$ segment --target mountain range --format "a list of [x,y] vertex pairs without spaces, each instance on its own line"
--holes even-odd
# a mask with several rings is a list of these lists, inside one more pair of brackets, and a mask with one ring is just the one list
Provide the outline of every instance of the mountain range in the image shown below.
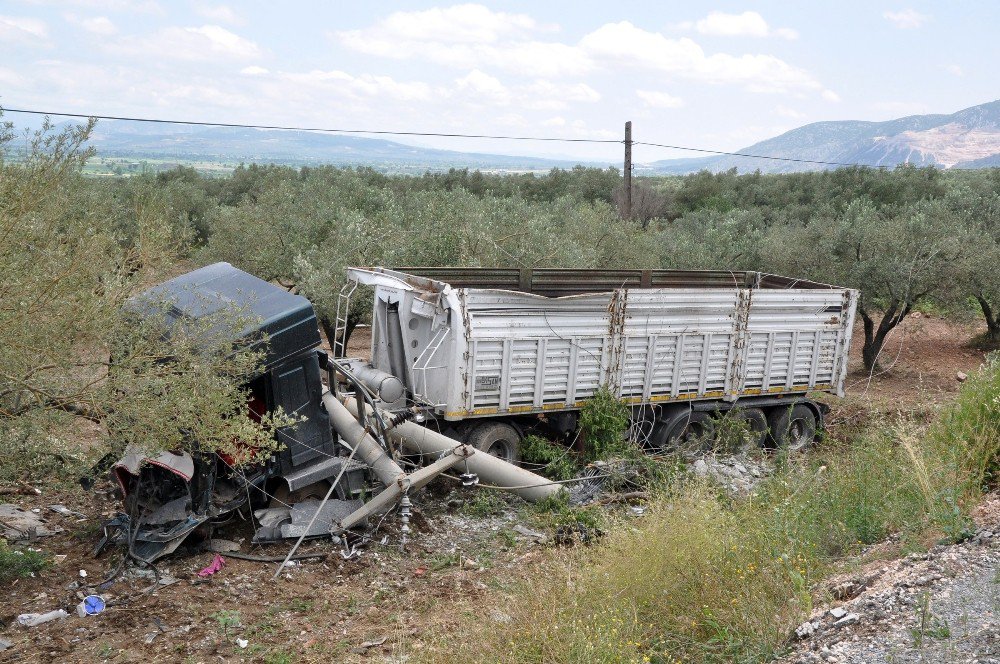
[[[893,167],[902,163],[943,168],[972,168],[1000,166],[1000,99],[949,114],[915,115],[882,122],[854,121],[826,121],[809,124],[736,151],[752,155],[797,159],[801,162],[726,155],[658,161],[636,165],[637,174],[683,174],[706,169],[717,172],[735,168],[740,171],[789,172],[834,168],[838,164],[858,164],[876,167]],[[102,158],[148,159],[222,163],[263,162],[297,165],[363,165],[390,172],[413,172],[459,168],[505,171],[535,171],[570,167],[582,163],[571,159],[461,152],[414,146],[376,138],[313,132],[163,124],[128,121],[100,121],[90,141]],[[621,166],[619,160],[582,162],[586,166]]]
[[[849,121],[831,121],[812,123],[736,151],[741,153],[845,164],[857,164],[875,167],[893,167],[902,163],[943,168],[973,168],[1000,166],[1000,99],[949,114],[915,115],[883,122]],[[835,166],[821,164],[758,159],[738,156],[721,155],[707,158],[663,160],[650,164],[655,171],[663,173],[685,173],[705,169],[717,172],[735,168],[742,172],[759,169],[763,172],[790,172],[831,168]]]

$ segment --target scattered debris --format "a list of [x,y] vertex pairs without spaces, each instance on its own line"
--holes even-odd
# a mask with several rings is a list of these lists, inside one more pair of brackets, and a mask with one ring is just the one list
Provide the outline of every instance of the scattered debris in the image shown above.
[[85,578],[89,575],[85,569],[80,569],[79,571],[79,575],[81,578]]
[[241,638],[237,638],[236,641],[237,646],[242,649],[246,649],[249,645],[249,641],[247,639]]
[[77,605],[76,610],[77,615],[81,618],[98,614],[104,611],[106,607],[105,599],[99,595],[88,595]]
[[13,642],[5,639],[0,638],[0,652],[10,648],[13,646]]
[[545,534],[528,528],[520,524],[518,524],[513,527],[514,531],[530,539],[532,539],[541,544],[546,542],[548,538]]
[[63,531],[61,527],[49,527],[44,519],[38,516],[36,512],[27,510],[13,504],[0,504],[0,535],[9,541],[20,541],[49,536]]
[[18,494],[23,495],[41,495],[41,490],[25,483],[23,481],[19,481],[17,487],[0,487],[0,495],[14,495]]
[[222,569],[226,564],[225,560],[220,554],[216,553],[212,561],[209,565],[197,572],[197,576],[203,578],[214,575]]
[[213,539],[208,540],[204,548],[208,551],[216,553],[228,553],[240,551],[241,545],[235,541],[224,539],[213,538]]
[[828,612],[834,619],[838,620],[846,616],[849,613],[841,607],[835,607]]
[[383,645],[387,641],[387,637],[384,636],[378,639],[363,642],[360,647],[364,649],[368,649],[379,646]]
[[65,517],[70,517],[87,518],[86,515],[80,512],[72,510],[61,504],[49,505],[49,509]]
[[964,382],[967,380],[968,376],[965,372],[960,371],[956,373],[956,380],[959,382]]
[[20,614],[17,618],[17,622],[24,627],[34,627],[54,620],[66,618],[70,615],[64,609],[58,609],[43,614],[33,613]]

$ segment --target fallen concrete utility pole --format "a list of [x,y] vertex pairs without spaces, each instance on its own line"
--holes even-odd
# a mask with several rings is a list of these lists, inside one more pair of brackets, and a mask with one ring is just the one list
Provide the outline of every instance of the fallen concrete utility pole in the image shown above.
[[[499,487],[506,488],[530,502],[535,502],[556,494],[563,490],[559,484],[488,454],[480,452],[467,457],[468,471],[475,474],[485,482]],[[458,443],[450,438],[414,422],[403,422],[385,432],[391,439],[410,451],[430,457],[437,458],[454,450]],[[343,397],[345,408],[356,417],[359,411],[354,397]],[[389,413],[383,413],[386,419],[391,417]]]

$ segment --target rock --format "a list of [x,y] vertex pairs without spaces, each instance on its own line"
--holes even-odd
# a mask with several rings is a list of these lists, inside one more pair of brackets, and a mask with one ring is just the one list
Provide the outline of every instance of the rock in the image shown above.
[[847,615],[847,611],[841,607],[835,607],[828,612],[834,619],[838,620],[842,618]]
[[490,617],[494,622],[503,624],[510,623],[512,619],[510,615],[503,612],[497,609],[492,609],[490,612]]
[[834,586],[831,590],[832,595],[838,600],[845,600],[851,598],[856,594],[855,590],[857,586],[854,582],[847,581]]
[[693,470],[696,475],[703,477],[708,474],[708,465],[704,459],[697,459],[693,465]]
[[968,376],[965,372],[960,371],[956,373],[956,380],[959,382],[964,382],[967,380]]
[[808,621],[803,623],[795,629],[795,634],[798,639],[806,639],[815,633],[817,627],[811,622]]
[[848,613],[843,617],[835,622],[833,626],[836,628],[840,628],[858,623],[860,620],[860,615],[856,613]]

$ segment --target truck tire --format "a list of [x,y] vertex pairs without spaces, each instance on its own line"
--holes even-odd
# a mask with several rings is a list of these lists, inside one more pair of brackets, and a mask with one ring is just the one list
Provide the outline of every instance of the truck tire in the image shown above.
[[752,407],[746,408],[740,407],[736,407],[726,413],[726,417],[731,417],[746,422],[750,436],[749,444],[743,449],[735,451],[742,452],[756,448],[763,448],[767,444],[769,432],[769,425],[767,417],[763,411],[759,408]]
[[512,425],[502,422],[486,422],[474,428],[467,434],[465,442],[476,449],[511,463],[519,463],[521,456],[520,449],[521,435]]
[[799,451],[808,447],[812,444],[816,436],[817,422],[815,413],[809,406],[801,403],[793,405],[776,407],[771,410],[768,417],[771,438],[776,448],[791,451]]
[[661,421],[661,426],[658,432],[657,440],[662,440],[662,450],[667,451],[677,450],[690,451],[707,451],[711,449],[714,443],[715,423],[714,419],[710,413],[699,411],[683,411]]

